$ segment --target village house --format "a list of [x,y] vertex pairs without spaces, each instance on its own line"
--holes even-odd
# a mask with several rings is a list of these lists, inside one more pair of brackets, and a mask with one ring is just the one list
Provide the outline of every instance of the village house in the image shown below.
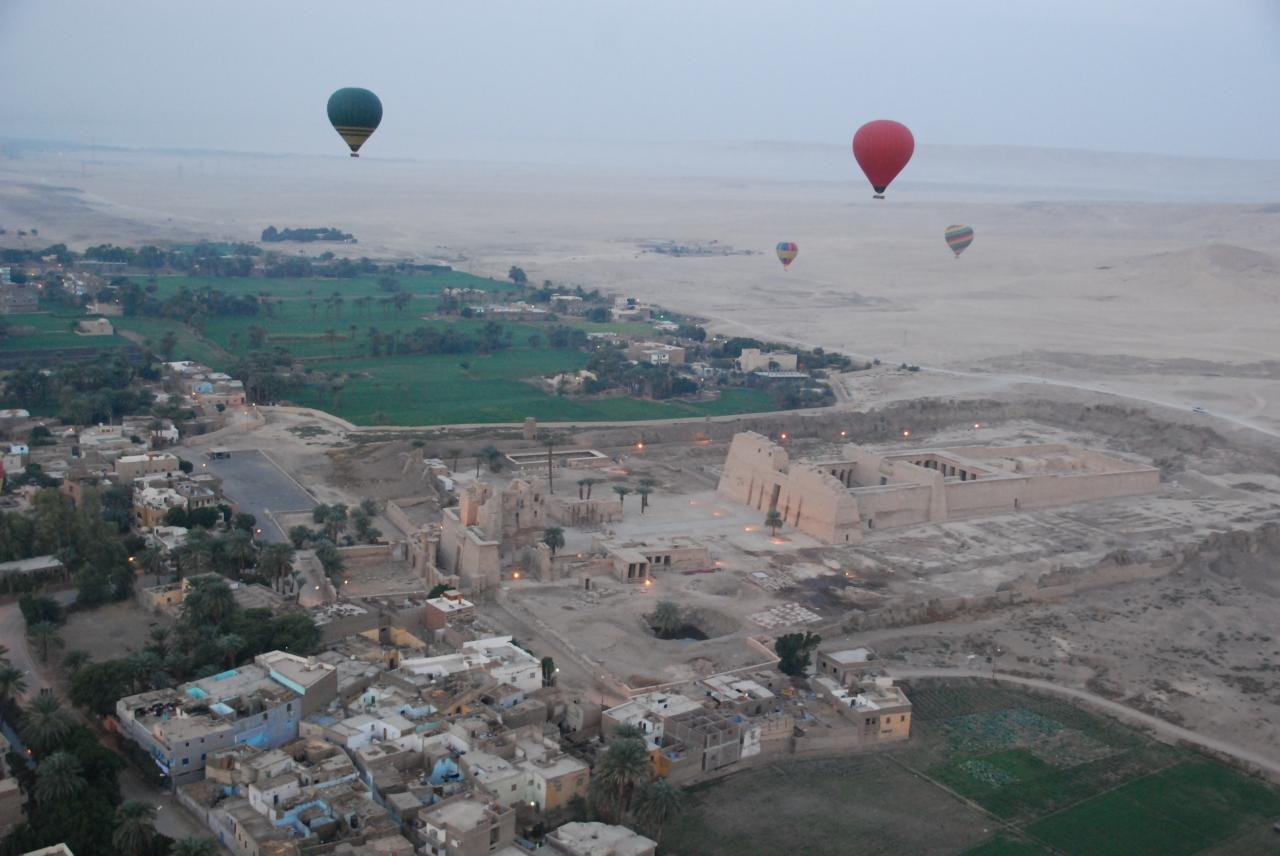
[[744,348],[735,362],[736,369],[743,372],[796,372],[798,368],[798,357],[795,353],[783,351],[771,351],[765,352],[755,348]]
[[116,703],[116,715],[123,733],[151,754],[157,766],[178,785],[203,778],[208,753],[242,743],[269,750],[298,738],[298,722],[308,714],[328,704],[337,692],[336,674],[333,666],[280,651],[260,654],[249,664],[173,688],[152,691],[122,698]]

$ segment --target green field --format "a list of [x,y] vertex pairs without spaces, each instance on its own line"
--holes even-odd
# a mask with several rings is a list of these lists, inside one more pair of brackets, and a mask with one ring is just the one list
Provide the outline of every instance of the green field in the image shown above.
[[[988,684],[928,681],[907,688],[915,706],[911,743],[882,753],[816,762],[782,761],[689,791],[689,810],[670,826],[663,838],[673,852],[717,854],[738,852],[827,854],[878,853],[962,854],[969,856],[1229,856],[1280,852],[1270,824],[1280,819],[1280,790],[1197,754],[1158,743],[1118,723],[1057,700]],[[930,785],[917,791],[906,786],[904,777]],[[852,842],[874,842],[874,846],[853,846]]]
[[[284,401],[332,411],[357,424],[417,425],[520,421],[529,416],[546,421],[630,421],[727,415],[774,410],[774,401],[762,391],[727,388],[718,400],[701,402],[655,401],[623,397],[582,400],[557,396],[534,381],[538,378],[585,367],[588,357],[576,349],[551,349],[546,342],[553,324],[541,321],[500,323],[510,334],[510,346],[490,354],[374,355],[374,340],[398,339],[417,329],[453,326],[459,333],[474,335],[488,322],[477,318],[426,318],[438,309],[438,297],[446,288],[470,288],[492,292],[496,301],[508,300],[516,285],[459,272],[397,276],[402,292],[411,296],[403,309],[396,309],[374,275],[345,279],[276,279],[185,276],[133,277],[163,300],[185,290],[213,289],[227,294],[274,297],[271,315],[203,318],[198,328],[172,319],[133,316],[111,319],[118,331],[113,337],[81,337],[68,331],[73,315],[9,316],[9,324],[36,327],[37,334],[0,339],[0,350],[75,347],[118,347],[129,343],[121,332],[159,353],[166,333],[177,339],[171,358],[196,360],[220,371],[234,371],[236,363],[256,349],[251,333],[256,326],[265,331],[267,347],[282,346],[310,372],[310,382],[285,391]],[[639,322],[591,323],[580,317],[560,317],[556,323],[592,332],[613,332],[632,337],[654,332],[650,324]],[[341,294],[341,305],[326,299]]]
[[[579,351],[546,347],[550,324],[539,322],[502,322],[511,335],[511,347],[491,354],[439,354],[372,356],[372,335],[400,337],[418,328],[454,326],[460,333],[473,334],[487,322],[457,317],[446,320],[424,318],[438,308],[438,296],[444,289],[465,287],[493,292],[497,301],[516,288],[511,283],[452,272],[398,277],[402,290],[412,297],[403,311],[381,302],[389,297],[372,275],[350,279],[251,279],[169,276],[156,278],[156,295],[163,299],[186,289],[212,288],[233,295],[268,295],[278,299],[271,316],[205,318],[199,331],[172,320],[132,317],[119,320],[118,327],[144,338],[154,349],[168,331],[177,337],[174,359],[192,359],[225,371],[254,349],[249,330],[258,325],[267,332],[267,344],[285,347],[295,359],[303,360],[315,381],[285,393],[291,403],[329,410],[356,423],[398,425],[520,421],[529,415],[544,421],[625,421],[722,415],[773,410],[771,397],[757,390],[729,389],[717,400],[704,402],[660,402],[629,398],[609,398],[587,401],[557,396],[531,380],[584,367],[588,358]],[[590,331],[634,336],[653,331],[651,325],[639,322],[592,323],[578,317],[562,317],[556,322]],[[336,292],[344,298],[340,306],[325,301]]]
[[72,332],[71,327],[75,322],[89,316],[80,315],[42,313],[3,316],[5,324],[11,331],[15,328],[34,328],[34,332],[27,334],[10,334],[0,339],[0,350],[7,351],[38,350],[70,348],[112,348],[124,346],[128,342],[118,335],[108,336],[85,336]]
[[424,355],[321,361],[310,364],[314,371],[347,373],[348,377],[336,398],[331,387],[316,384],[289,394],[295,404],[328,410],[359,424],[448,424],[519,421],[530,415],[544,421],[621,421],[706,416],[773,409],[773,400],[759,391],[742,389],[726,390],[719,400],[697,403],[648,401],[630,398],[614,398],[586,401],[557,396],[525,379],[582,368],[587,357],[576,350],[509,349],[489,355]]
[[[155,277],[157,297],[164,299],[186,288],[192,290],[207,288],[233,295],[268,295],[291,303],[298,301],[305,309],[312,300],[323,304],[324,298],[338,291],[348,303],[358,297],[387,297],[389,293],[378,287],[378,276],[368,275],[342,279],[324,278],[253,278],[170,275]],[[518,287],[509,282],[480,277],[457,271],[430,274],[397,275],[401,290],[434,304],[434,297],[449,288],[474,288],[495,292],[513,291]],[[133,277],[148,283],[145,278]]]

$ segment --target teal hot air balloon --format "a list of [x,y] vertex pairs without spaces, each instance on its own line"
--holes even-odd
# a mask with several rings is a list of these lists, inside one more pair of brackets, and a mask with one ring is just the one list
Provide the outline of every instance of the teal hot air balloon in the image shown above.
[[371,91],[361,88],[342,88],[331,94],[327,104],[328,117],[334,128],[351,149],[351,157],[358,157],[358,151],[379,125],[382,117],[382,105],[377,96]]
[[965,249],[974,241],[974,228],[963,225],[951,225],[946,228],[944,235],[947,244],[958,258]]

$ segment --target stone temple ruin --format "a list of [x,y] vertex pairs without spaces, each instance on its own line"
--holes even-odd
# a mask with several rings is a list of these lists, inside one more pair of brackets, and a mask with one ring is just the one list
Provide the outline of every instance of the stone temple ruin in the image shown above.
[[1011,447],[971,446],[879,452],[848,444],[836,460],[792,461],[785,448],[758,433],[746,432],[734,436],[718,486],[719,494],[765,513],[778,510],[784,523],[826,544],[858,544],[867,531],[1155,492],[1159,484],[1160,470],[1065,444],[1030,445]]

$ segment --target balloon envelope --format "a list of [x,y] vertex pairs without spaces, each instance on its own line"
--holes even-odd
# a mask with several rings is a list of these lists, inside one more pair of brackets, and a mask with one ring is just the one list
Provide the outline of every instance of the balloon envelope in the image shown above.
[[891,120],[875,120],[865,124],[855,133],[852,143],[853,154],[875,190],[877,198],[881,198],[887,187],[908,163],[914,151],[914,137],[906,126]]
[[948,226],[944,234],[945,240],[957,258],[974,240],[974,231],[972,227],[957,224]]
[[798,254],[798,246],[793,242],[779,242],[776,247],[777,256],[781,262],[785,271]]
[[350,148],[353,157],[358,156],[358,150],[379,125],[382,117],[382,105],[377,96],[369,90],[358,88],[342,88],[331,94],[327,104],[328,117],[335,129]]

